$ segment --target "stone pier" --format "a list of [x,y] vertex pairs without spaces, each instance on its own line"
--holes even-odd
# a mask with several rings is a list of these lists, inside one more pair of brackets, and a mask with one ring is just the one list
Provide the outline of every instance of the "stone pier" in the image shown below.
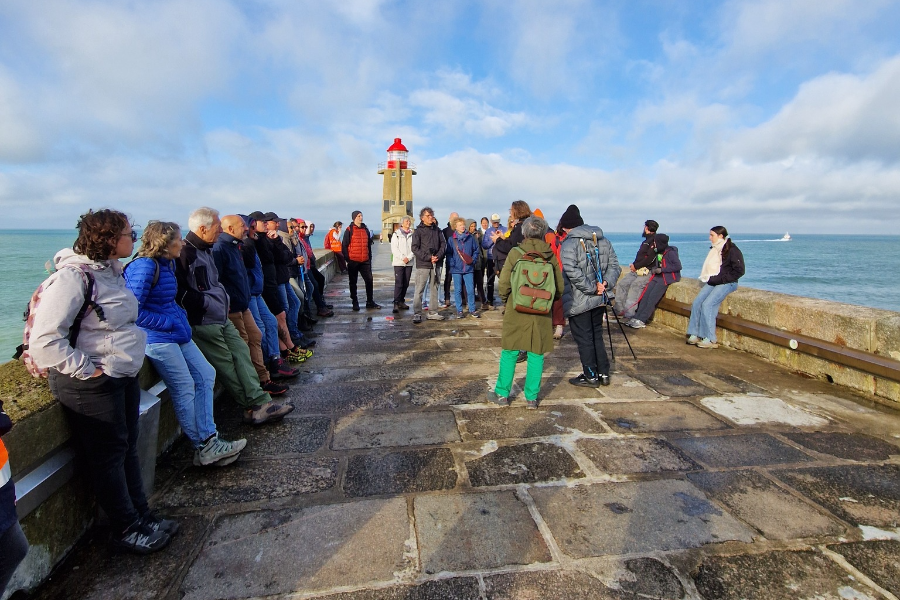
[[159,513],[180,519],[182,529],[168,549],[148,557],[114,555],[106,548],[103,526],[97,526],[33,597],[111,599],[329,598],[334,600],[517,599],[895,599],[900,590],[900,415],[849,389],[798,375],[736,349],[703,350],[685,345],[682,334],[658,325],[627,333],[638,359],[634,360],[614,322],[612,336],[615,360],[611,386],[595,390],[571,386],[567,380],[580,372],[577,350],[568,332],[547,357],[539,410],[527,411],[521,391],[525,365],[519,365],[513,406],[500,408],[483,400],[497,373],[502,315],[496,308],[479,319],[455,319],[455,310],[443,311],[448,320],[413,325],[411,313],[390,314],[393,277],[387,246],[376,246],[375,282],[380,311],[351,312],[346,276],[338,276],[326,289],[337,315],[318,322],[318,346],[288,393],[298,408],[281,423],[258,428],[242,425],[237,405],[224,396],[217,401],[217,422],[224,437],[249,439],[241,460],[228,468],[193,468],[190,449],[182,441],[158,462],[153,503]]

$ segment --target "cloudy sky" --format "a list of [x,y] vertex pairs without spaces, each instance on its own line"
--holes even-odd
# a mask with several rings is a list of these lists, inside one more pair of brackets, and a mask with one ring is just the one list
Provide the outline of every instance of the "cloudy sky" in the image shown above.
[[453,209],[470,218],[506,210],[515,198],[541,208],[553,225],[568,203],[578,203],[587,219],[609,231],[639,231],[645,218],[655,218],[670,232],[702,232],[719,223],[736,232],[896,233],[900,196],[900,3],[895,0],[622,1],[542,0],[448,0],[444,2],[251,0],[160,0],[150,1],[4,0],[0,5],[0,196],[5,228],[72,227],[78,215],[93,206],[126,210],[138,225],[154,218],[186,222],[190,209],[205,204],[227,213],[271,210],[327,224],[361,208],[371,226],[378,221],[381,187],[377,166],[394,137],[402,137],[419,172],[414,181],[415,205],[433,205],[441,221]]

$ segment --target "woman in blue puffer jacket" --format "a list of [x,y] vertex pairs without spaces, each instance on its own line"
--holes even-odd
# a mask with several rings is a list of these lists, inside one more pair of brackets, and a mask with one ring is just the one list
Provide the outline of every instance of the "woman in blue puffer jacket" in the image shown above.
[[474,282],[474,261],[478,259],[480,252],[480,247],[475,237],[467,232],[465,219],[457,218],[451,225],[455,231],[447,241],[447,251],[448,269],[453,281],[455,302],[458,318],[463,318],[462,295],[462,286],[465,285],[468,303],[469,315],[474,318],[480,318],[480,314],[476,310],[475,305]]
[[137,325],[147,333],[146,354],[168,387],[177,419],[195,449],[194,464],[200,466],[215,464],[221,466],[235,462],[247,441],[243,439],[232,442],[219,438],[213,416],[213,390],[215,382],[215,371],[191,339],[191,330],[185,310],[175,302],[177,285],[173,262],[180,254],[183,244],[180,228],[176,223],[151,221],[144,231],[138,257],[128,265],[125,271],[126,285],[136,296],[139,306]]

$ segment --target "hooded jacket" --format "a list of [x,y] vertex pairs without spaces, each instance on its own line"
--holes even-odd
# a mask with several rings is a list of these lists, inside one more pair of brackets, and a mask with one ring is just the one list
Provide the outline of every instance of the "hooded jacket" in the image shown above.
[[[127,286],[137,298],[139,309],[137,325],[147,333],[147,344],[162,343],[184,344],[191,340],[191,330],[185,310],[176,304],[177,284],[175,272],[175,261],[167,258],[158,258],[140,257],[129,263],[124,271]],[[158,269],[157,283],[152,284]]]
[[654,249],[654,243],[655,233],[648,233],[643,236],[644,238],[636,254],[633,264],[635,269],[648,268],[653,267],[657,257],[657,253]]
[[[448,272],[452,274],[469,274],[473,273],[475,269],[475,265],[479,258],[480,250],[477,240],[474,236],[466,232],[460,233],[454,231],[448,240],[446,254],[447,258]],[[465,264],[459,253],[460,251],[469,255],[474,261],[470,264]]]
[[250,291],[250,284],[241,249],[241,241],[228,233],[222,232],[211,249],[217,269],[219,279],[229,296],[229,313],[241,313],[249,309]]
[[[477,229],[477,222],[473,219],[465,219],[466,231],[476,239],[477,251],[472,257],[476,260],[473,264],[474,271],[482,271],[485,269],[486,259],[486,254],[482,244],[483,240],[483,232]],[[472,224],[476,224],[476,229],[473,234],[470,230]]]
[[599,264],[603,281],[605,282],[608,296],[618,280],[621,270],[618,260],[612,245],[599,227],[583,225],[570,230],[560,249],[565,289],[563,296],[563,306],[566,316],[571,316],[581,314],[602,306],[606,303],[603,296],[597,294],[597,276],[585,250],[593,248],[595,234],[599,255]]
[[[123,265],[117,260],[94,261],[67,248],[58,252],[53,260],[58,272],[53,274],[43,290],[40,303],[34,312],[29,351],[38,367],[55,369],[61,374],[81,379],[89,379],[98,367],[111,378],[136,376],[143,364],[146,335],[136,324],[138,316],[138,301],[127,287],[123,274]],[[104,320],[100,319],[96,310],[90,310],[81,324],[75,347],[70,346],[68,336],[73,322],[84,302],[86,290],[82,274],[66,265],[88,265],[94,277],[97,304],[102,308]]]
[[668,245],[669,237],[664,234],[656,234],[655,239],[655,251],[658,257],[658,263],[656,267],[652,269],[651,283],[654,280],[661,280],[661,283],[668,285],[675,282],[680,281],[682,266],[678,253],[678,247]]
[[[505,350],[529,351],[538,354],[544,354],[553,350],[552,314],[536,315],[517,312],[512,306],[507,305],[503,317],[501,347]],[[498,292],[502,301],[506,304],[512,292],[510,281],[512,270],[517,262],[525,253],[532,252],[539,253],[553,264],[556,287],[554,301],[561,297],[564,289],[563,278],[559,264],[550,246],[544,240],[524,239],[520,245],[511,251],[499,276]]]
[[189,232],[185,238],[185,245],[176,263],[176,274],[178,286],[177,302],[187,311],[188,319],[191,326],[210,325],[225,325],[230,301],[224,286],[218,281],[218,273],[212,253],[212,245],[205,242],[193,232]]
[[[415,257],[412,250],[412,242],[414,234],[414,230],[410,229],[409,232],[404,232],[402,228],[398,228],[391,237],[392,266],[398,266],[403,267],[407,266],[412,267],[414,263]],[[410,260],[406,263],[402,262],[404,257]]]
[[[446,250],[446,240],[440,228],[434,222],[430,226],[421,221],[414,231],[411,245],[412,251],[416,258],[416,268],[430,270],[437,266],[441,266],[441,260],[445,256]],[[431,261],[432,256],[438,256],[438,262],[433,264]]]

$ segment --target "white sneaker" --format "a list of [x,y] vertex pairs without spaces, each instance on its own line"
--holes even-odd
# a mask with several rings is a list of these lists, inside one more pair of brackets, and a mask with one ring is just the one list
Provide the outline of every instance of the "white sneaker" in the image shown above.
[[240,439],[233,441],[228,441],[220,438],[216,435],[209,439],[206,444],[195,453],[194,462],[195,466],[206,466],[237,455],[243,450],[246,445],[246,439]]
[[638,329],[647,327],[645,323],[635,318],[632,318],[624,324],[631,328]]
[[686,344],[692,345],[696,345],[700,342],[700,338],[698,336],[694,335],[690,335],[686,340]]
[[432,320],[439,321],[444,320],[444,316],[443,316],[436,312],[429,312],[429,313],[426,317],[427,320]]
[[718,348],[718,344],[708,339],[704,338],[696,344],[698,348],[709,349],[713,349]]
[[558,340],[562,338],[563,334],[563,326],[558,324],[555,328],[554,335],[553,333],[553,338]]

